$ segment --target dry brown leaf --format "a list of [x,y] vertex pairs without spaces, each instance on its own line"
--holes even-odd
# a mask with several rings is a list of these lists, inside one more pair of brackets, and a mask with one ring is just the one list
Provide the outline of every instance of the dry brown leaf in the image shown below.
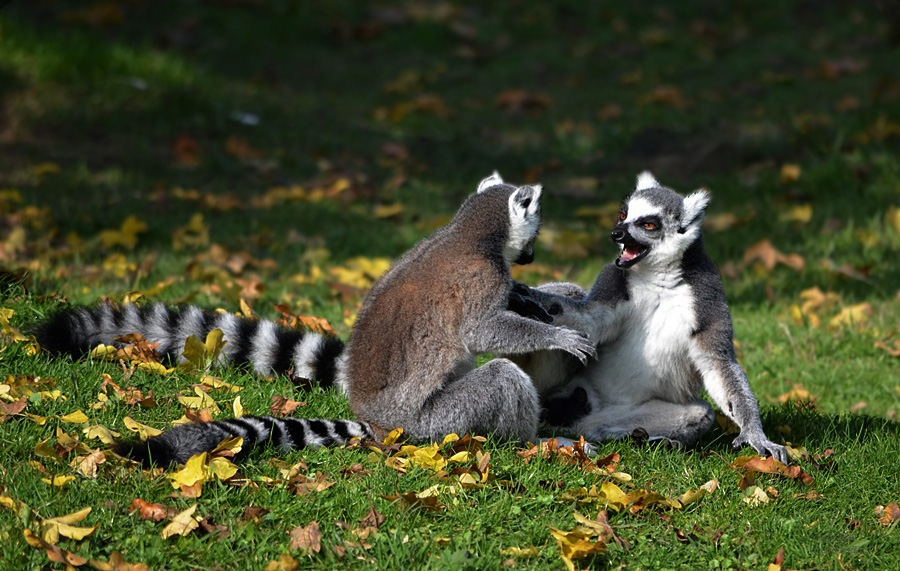
[[380,513],[372,506],[366,516],[360,519],[360,523],[362,526],[378,528],[383,524],[385,520],[385,516]]
[[241,521],[257,521],[271,511],[267,509],[258,506],[248,505],[245,509],[241,517]]
[[868,62],[865,60],[856,59],[848,57],[833,59],[826,59],[821,62],[819,72],[824,79],[833,80],[843,75],[855,75],[860,73],[868,67]]
[[27,397],[22,396],[18,401],[0,404],[0,423],[4,422],[13,416],[20,414],[27,406]]
[[769,240],[763,240],[750,246],[745,252],[741,264],[744,267],[754,262],[758,262],[767,270],[771,271],[779,263],[801,272],[805,267],[805,262],[803,258],[797,254],[785,255],[776,249]]
[[206,534],[211,536],[217,540],[226,538],[230,536],[230,530],[225,524],[216,524],[207,516],[198,522],[199,526]]
[[27,527],[23,532],[26,542],[33,547],[45,549],[48,557],[51,561],[75,567],[81,566],[89,561],[85,558],[65,550],[55,545],[50,544],[34,534]]
[[886,506],[876,506],[875,515],[878,519],[879,523],[885,526],[890,526],[900,520],[900,506],[896,503],[892,503]]
[[888,345],[890,340],[880,341],[874,342],[874,347],[882,349],[888,352],[891,356],[896,357],[900,357],[900,339],[893,339],[892,345]]
[[736,468],[744,471],[745,474],[749,472],[756,472],[776,474],[786,478],[797,480],[806,485],[811,485],[814,481],[811,475],[805,472],[798,466],[788,466],[780,462],[773,457],[763,458],[759,456],[742,456],[735,459],[732,465]]
[[521,89],[509,89],[499,94],[496,99],[495,103],[498,108],[505,109],[511,113],[518,114],[529,112],[543,111],[551,106],[553,102],[552,98],[544,94],[529,93]]
[[272,403],[270,407],[270,413],[274,416],[284,416],[289,415],[295,411],[298,407],[307,405],[307,402],[296,401],[280,395],[274,395],[272,398]]
[[298,495],[303,496],[313,492],[320,492],[336,484],[336,481],[328,481],[326,476],[320,472],[317,472],[315,478],[299,475],[294,478],[288,483],[287,487]]
[[151,503],[139,498],[132,500],[130,511],[133,512],[137,510],[141,518],[158,522],[167,519],[171,519],[178,515],[178,511],[175,507],[157,503]]
[[318,553],[321,551],[321,541],[322,535],[317,521],[313,521],[305,527],[296,527],[290,531],[290,550],[302,549]]
[[104,452],[98,449],[85,456],[79,456],[73,459],[72,464],[76,470],[85,476],[92,479],[97,477],[98,464],[105,463],[106,459]]
[[226,152],[236,158],[243,160],[260,159],[263,155],[263,153],[253,148],[245,141],[235,136],[229,136],[226,142]]
[[664,85],[660,85],[644,95],[639,99],[639,103],[643,105],[655,104],[658,105],[667,105],[677,109],[684,109],[688,107],[689,103],[682,93],[680,89],[674,86]]
[[788,392],[776,397],[777,401],[781,403],[785,403],[789,401],[805,402],[814,403],[817,399],[817,397],[813,395],[807,390],[806,390],[802,384],[795,384],[792,389]]
[[202,163],[199,146],[193,138],[185,134],[181,134],[176,140],[173,145],[173,150],[176,162],[181,166],[190,167],[196,167]]
[[401,508],[418,508],[429,511],[436,511],[446,508],[439,503],[439,498],[437,494],[437,485],[418,493],[414,492],[409,492],[404,494],[390,495],[385,495],[379,496],[392,502],[400,501]]
[[125,560],[120,552],[116,551],[111,554],[108,562],[103,562],[95,560],[90,560],[89,563],[93,568],[99,571],[149,571],[149,567],[145,564],[141,563],[131,563]]

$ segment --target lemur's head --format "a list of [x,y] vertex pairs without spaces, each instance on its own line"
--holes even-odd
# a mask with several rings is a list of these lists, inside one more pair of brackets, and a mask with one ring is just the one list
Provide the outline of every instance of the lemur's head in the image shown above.
[[534,257],[533,246],[538,234],[541,219],[540,204],[540,198],[542,189],[541,185],[515,187],[504,182],[498,172],[494,171],[491,176],[481,181],[478,187],[478,193],[482,193],[491,188],[501,186],[509,189],[508,208],[509,224],[507,241],[504,250],[504,256],[508,263],[527,264],[533,261]]
[[630,268],[643,261],[643,264],[656,266],[669,264],[679,261],[687,248],[699,238],[705,208],[710,200],[707,191],[699,190],[685,197],[659,184],[650,172],[645,171],[638,176],[636,189],[623,203],[618,216],[618,223],[611,232],[611,239],[620,246],[620,253],[615,262],[617,267],[625,269]]

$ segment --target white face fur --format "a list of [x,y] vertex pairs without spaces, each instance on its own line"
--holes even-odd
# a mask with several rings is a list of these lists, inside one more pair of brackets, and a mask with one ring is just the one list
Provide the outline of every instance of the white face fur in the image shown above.
[[[679,263],[685,251],[700,235],[704,210],[710,198],[706,190],[699,190],[684,198],[680,195],[660,185],[649,172],[643,172],[638,177],[635,192],[623,207],[616,230],[624,230],[626,237],[619,242],[620,254],[616,264],[626,268],[632,265],[663,266]],[[679,210],[678,205],[681,211],[680,215],[671,212]]]
[[[509,235],[504,252],[504,256],[508,262],[528,263],[533,257],[533,243],[537,236],[540,225],[540,197],[543,188],[539,185],[518,187],[510,196],[508,201],[509,211]],[[489,187],[505,183],[498,172],[494,171],[491,176],[482,180],[478,187],[478,192],[482,192]]]
[[538,234],[540,223],[540,197],[542,189],[540,185],[519,187],[509,198],[509,209],[510,223],[509,236],[504,254],[506,259],[511,262],[528,263],[533,259],[533,243]]

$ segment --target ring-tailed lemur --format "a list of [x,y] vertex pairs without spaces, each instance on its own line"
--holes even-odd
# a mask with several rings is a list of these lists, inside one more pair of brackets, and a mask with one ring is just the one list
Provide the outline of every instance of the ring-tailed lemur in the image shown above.
[[[542,352],[515,359],[532,378],[545,399],[545,419],[551,424],[568,427],[592,440],[627,437],[636,429],[644,429],[651,437],[668,439],[684,445],[693,445],[711,426],[715,418],[709,403],[697,397],[702,387],[740,430],[733,447],[749,444],[761,454],[771,454],[782,462],[788,461],[785,448],[768,440],[763,430],[756,401],[745,373],[735,357],[732,324],[722,282],[715,265],[705,252],[700,228],[709,196],[703,189],[684,197],[660,185],[648,171],[638,177],[636,190],[623,204],[610,238],[621,247],[616,261],[603,269],[589,293],[571,283],[546,284],[530,292],[554,317],[553,323],[582,331],[596,344],[598,357],[585,367],[559,352]],[[517,287],[514,292],[521,297],[523,290]]]
[[519,354],[552,349],[563,350],[583,362],[594,354],[592,342],[576,331],[525,318],[506,309],[512,282],[508,264],[530,262],[540,223],[540,186],[508,186],[496,173],[479,184],[478,191],[467,199],[451,222],[402,256],[365,297],[345,353],[335,355],[336,366],[343,374],[351,408],[362,422],[248,417],[176,427],[143,443],[120,443],[114,450],[148,464],[182,462],[195,454],[212,449],[229,434],[244,438],[244,452],[269,441],[285,450],[346,441],[355,436],[381,436],[398,425],[414,440],[442,437],[448,433],[488,432],[503,440],[526,441],[536,436],[540,410],[539,397],[529,377],[511,361],[501,357],[475,369],[475,357],[481,353]]
[[173,307],[156,302],[145,305],[102,303],[90,308],[82,307],[68,308],[35,327],[35,336],[40,346],[54,355],[66,354],[78,358],[100,344],[121,346],[116,338],[131,333],[139,333],[150,342],[159,344],[158,353],[169,361],[181,361],[186,339],[192,335],[204,340],[211,330],[218,329],[223,332],[226,343],[219,357],[218,365],[250,365],[258,375],[287,374],[296,379],[315,380],[325,388],[341,381],[335,365],[345,347],[340,339],[308,331],[286,327],[267,320],[246,319],[227,313],[217,313],[193,306]]

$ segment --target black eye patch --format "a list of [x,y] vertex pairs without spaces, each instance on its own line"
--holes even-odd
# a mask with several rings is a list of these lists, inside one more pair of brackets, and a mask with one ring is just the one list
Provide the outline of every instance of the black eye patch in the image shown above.
[[662,230],[662,224],[660,218],[656,216],[645,216],[636,220],[633,224],[645,230],[652,231]]

